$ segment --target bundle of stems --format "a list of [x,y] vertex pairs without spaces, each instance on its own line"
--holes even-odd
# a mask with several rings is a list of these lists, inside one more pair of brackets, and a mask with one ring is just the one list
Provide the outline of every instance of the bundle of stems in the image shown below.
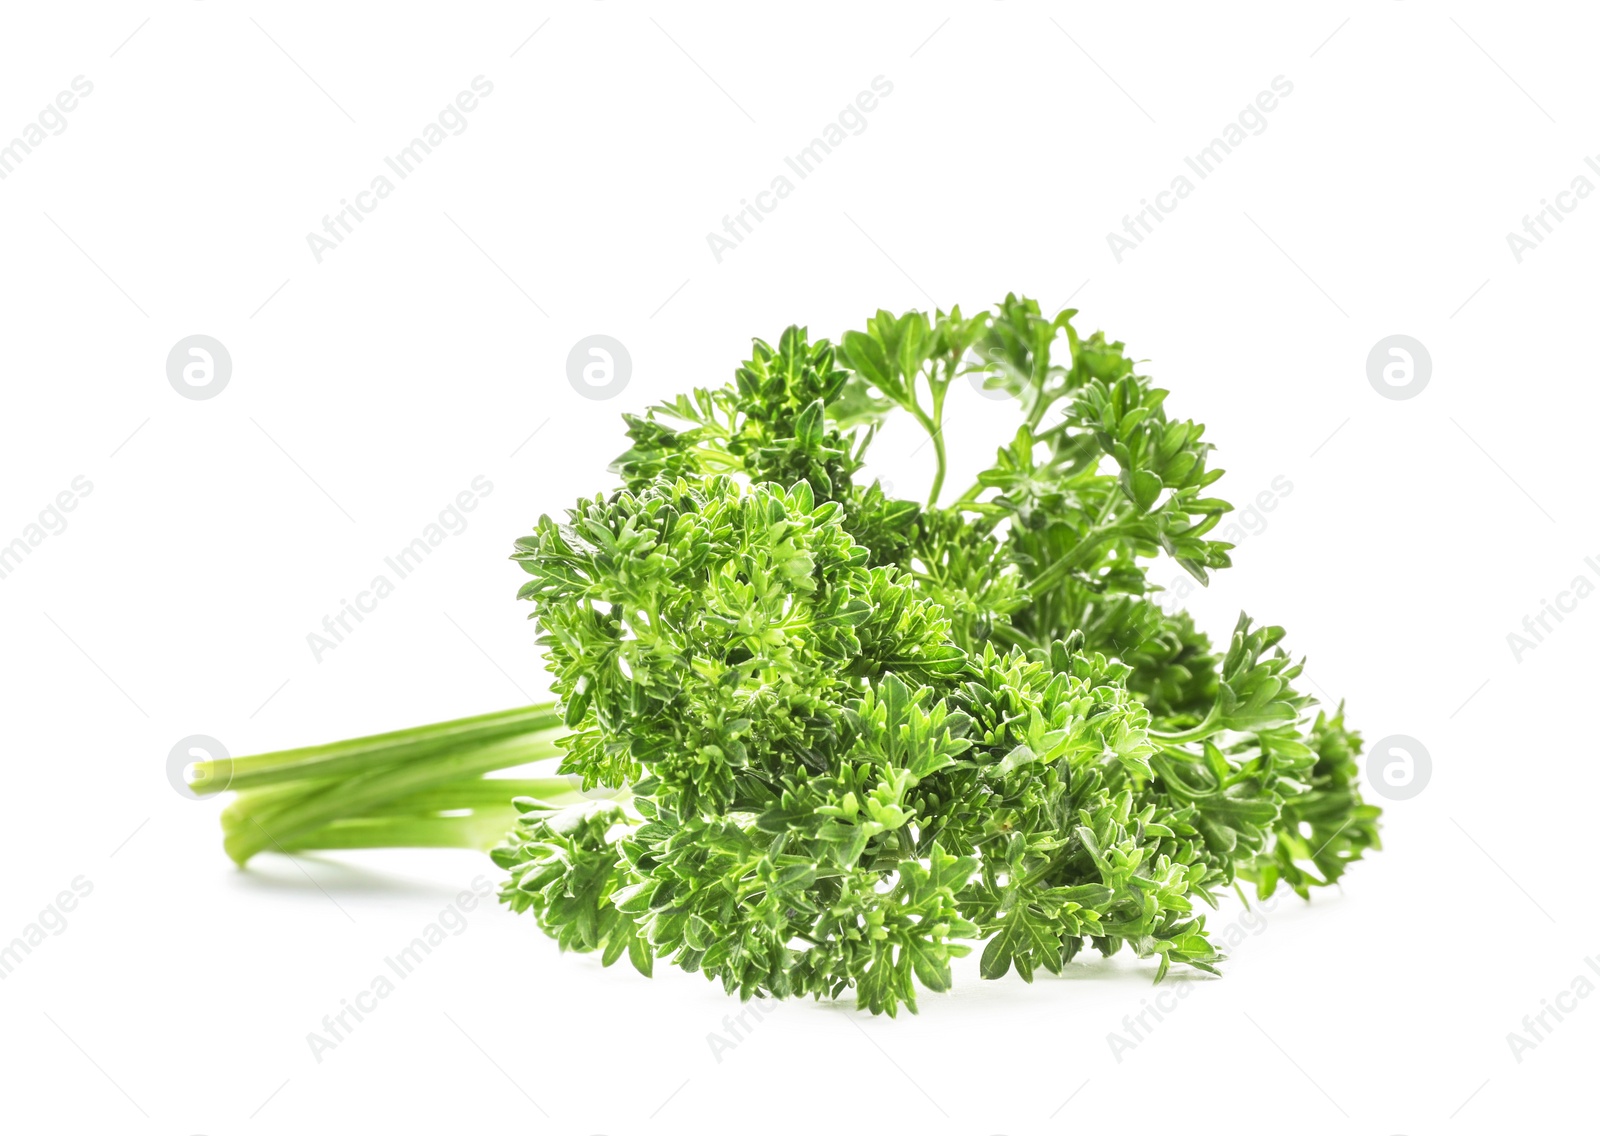
[[[584,800],[580,779],[554,772],[562,752],[553,743],[566,731],[551,701],[541,704],[320,745],[195,763],[187,772],[191,788],[202,796],[232,790],[236,795],[222,813],[225,852],[242,867],[258,852],[393,847],[456,847],[488,850],[512,829],[519,814],[512,800],[529,797],[555,809]],[[526,766],[525,776],[502,777],[489,775]]]

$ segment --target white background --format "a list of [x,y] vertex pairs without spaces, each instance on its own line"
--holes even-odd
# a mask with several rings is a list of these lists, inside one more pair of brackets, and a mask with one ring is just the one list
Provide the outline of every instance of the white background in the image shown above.
[[[1600,599],[1588,598],[1519,662],[1505,638],[1600,556],[1592,505],[1597,199],[1586,200],[1518,264],[1505,238],[1600,155],[1596,24],[1586,6],[1392,3],[1237,7],[969,5],[327,5],[11,5],[0,29],[0,141],[19,133],[80,74],[94,89],[0,184],[3,313],[0,544],[17,537],[79,475],[93,490],[0,584],[7,747],[0,942],[19,934],[80,875],[94,890],[0,985],[0,1104],[11,1130],[164,1133],[841,1131],[890,1124],[936,1133],[1059,1132],[1161,1124],[1195,1132],[1502,1132],[1588,1108],[1600,997],[1587,1000],[1519,1063],[1506,1039],[1600,954],[1587,802],[1597,790],[1591,718]],[[1114,1057],[1106,1037],[1153,995],[1147,964],[1085,960],[1064,978],[984,983],[964,964],[955,991],[894,1022],[811,1002],[785,1004],[718,1061],[707,1038],[739,1004],[667,966],[654,982],[557,951],[528,921],[485,906],[320,1064],[305,1040],[490,863],[466,851],[261,860],[241,874],[220,853],[215,803],[183,799],[164,775],[169,748],[200,732],[242,754],[512,706],[544,692],[509,550],[536,517],[611,484],[604,465],[623,445],[617,413],[730,377],[754,334],[774,339],[790,321],[835,336],[882,307],[986,306],[1011,289],[1082,308],[1079,327],[1120,337],[1218,446],[1222,494],[1241,504],[1282,476],[1292,485],[1193,609],[1218,634],[1240,610],[1287,626],[1318,690],[1343,699],[1368,740],[1406,734],[1432,754],[1432,780],[1385,813],[1385,849],[1308,906],[1290,896],[1135,1049]],[[705,239],[880,74],[894,92],[743,244],[717,263]],[[316,661],[305,639],[480,474],[493,493],[338,649]],[[321,264],[305,239],[480,74],[494,93]],[[1281,74],[1294,93],[1134,251],[1116,261],[1105,239]],[[1011,430],[1010,407],[958,389],[950,406],[957,487]],[[569,348],[596,332],[628,346],[633,377],[611,401],[582,398],[565,376]],[[232,379],[215,399],[180,398],[165,376],[170,347],[197,332],[227,345]],[[1368,350],[1394,332],[1427,345],[1432,382],[1408,401],[1380,397],[1366,379]],[[880,440],[873,470],[920,496],[932,457],[910,428]]]

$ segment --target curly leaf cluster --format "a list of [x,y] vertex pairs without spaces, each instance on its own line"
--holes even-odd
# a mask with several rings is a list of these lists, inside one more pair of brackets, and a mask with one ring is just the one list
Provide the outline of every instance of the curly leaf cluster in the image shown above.
[[[692,392],[626,421],[631,445],[614,465],[625,485],[541,522],[515,549],[567,727],[563,770],[622,796],[561,811],[524,798],[517,830],[494,854],[511,873],[502,895],[569,949],[600,951],[608,964],[625,954],[646,974],[658,958],[704,974],[744,997],[853,994],[874,1013],[915,1007],[918,989],[947,990],[953,961],[980,943],[983,977],[1059,972],[1085,948],[1155,959],[1158,980],[1174,963],[1212,972],[1221,960],[1198,908],[1246,881],[1263,897],[1284,883],[1304,897],[1378,845],[1377,814],[1358,794],[1359,736],[1295,688],[1303,666],[1282,651],[1283,629],[1242,618],[1218,647],[1184,614],[1163,611],[1146,567],[1164,554],[1201,580],[1229,563],[1229,545],[1208,536],[1231,506],[1208,493],[1217,478],[1202,425],[1174,418],[1120,343],[1075,332],[1071,309],[1046,319],[1032,301],[1010,296],[991,313],[880,313],[836,347],[791,326],[774,347],[760,340],[729,386]],[[1024,421],[969,491],[942,504],[944,400],[954,379],[970,375],[1013,396]],[[939,467],[927,503],[900,500],[854,480],[878,425],[903,410],[928,429]]]

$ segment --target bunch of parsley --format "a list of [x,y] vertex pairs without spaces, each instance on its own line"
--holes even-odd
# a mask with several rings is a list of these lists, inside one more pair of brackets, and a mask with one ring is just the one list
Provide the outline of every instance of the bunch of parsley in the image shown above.
[[[558,702],[374,737],[196,767],[196,787],[239,791],[224,814],[227,850],[241,864],[258,850],[425,845],[493,847],[506,904],[531,914],[563,947],[628,958],[645,975],[663,958],[748,997],[853,994],[873,1013],[916,1008],[917,988],[949,989],[952,960],[982,943],[981,975],[1057,973],[1086,947],[1156,959],[1158,981],[1174,962],[1211,972],[1221,959],[1196,908],[1244,880],[1260,895],[1332,884],[1378,840],[1376,807],[1362,803],[1356,779],[1360,737],[1294,687],[1302,668],[1281,650],[1282,629],[1241,618],[1226,643],[1214,644],[1185,614],[1163,611],[1146,567],[1163,553],[1200,581],[1229,563],[1229,545],[1208,536],[1231,506],[1208,492],[1218,478],[1201,425],[1167,416],[1165,397],[1113,341],[1076,333],[1070,309],[1048,319],[1031,300],[1010,296],[991,313],[879,314],[835,345],[791,326],[774,345],[759,340],[729,386],[698,390],[626,420],[630,445],[613,466],[623,484],[540,523],[515,549]],[[944,505],[944,404],[952,382],[972,375],[1012,396],[1023,421],[972,486]],[[929,432],[938,467],[926,504],[892,497],[857,477],[879,426],[904,411]],[[542,776],[513,780],[484,775],[531,762],[560,763]]]

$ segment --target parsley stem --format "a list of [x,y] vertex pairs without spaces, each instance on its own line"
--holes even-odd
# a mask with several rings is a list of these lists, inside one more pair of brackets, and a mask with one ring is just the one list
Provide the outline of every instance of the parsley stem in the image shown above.
[[239,791],[316,776],[330,776],[371,768],[378,762],[419,759],[434,754],[560,725],[551,702],[532,706],[314,746],[195,763],[191,779],[195,792],[203,794],[231,789]]
[[337,821],[303,836],[282,842],[283,851],[295,852],[323,850],[404,847],[452,847],[488,850],[514,827],[518,814],[508,801],[498,807],[462,816],[361,818]]
[[1089,532],[1064,554],[1056,559],[1030,582],[1029,589],[1034,595],[1040,595],[1050,590],[1085,558],[1085,554],[1122,532],[1123,520],[1119,520],[1110,524],[1092,527]]
[[959,506],[968,504],[974,501],[982,491],[984,487],[980,481],[975,483],[957,499],[953,506]]
[[1203,740],[1219,730],[1219,703],[1213,703],[1205,718],[1198,724],[1185,730],[1167,733],[1152,729],[1149,733],[1149,737],[1167,747],[1181,745],[1194,741]]
[[935,386],[933,396],[934,412],[932,418],[913,400],[910,405],[914,416],[928,433],[934,446],[936,469],[928,497],[928,508],[936,506],[946,474],[946,453],[941,421],[944,387]]
[[[486,773],[560,756],[553,740],[563,731],[556,716],[542,707],[522,718],[517,733],[483,733],[480,719],[464,719],[397,733],[405,738],[397,743],[393,734],[243,759],[257,787],[243,791],[224,813],[224,848],[241,865],[259,851],[303,846],[318,830],[335,823],[387,815],[406,810],[431,811],[475,806],[497,790],[478,783]],[[571,791],[570,779],[549,779],[540,784],[553,792]],[[506,805],[519,790],[510,787],[499,800]]]

